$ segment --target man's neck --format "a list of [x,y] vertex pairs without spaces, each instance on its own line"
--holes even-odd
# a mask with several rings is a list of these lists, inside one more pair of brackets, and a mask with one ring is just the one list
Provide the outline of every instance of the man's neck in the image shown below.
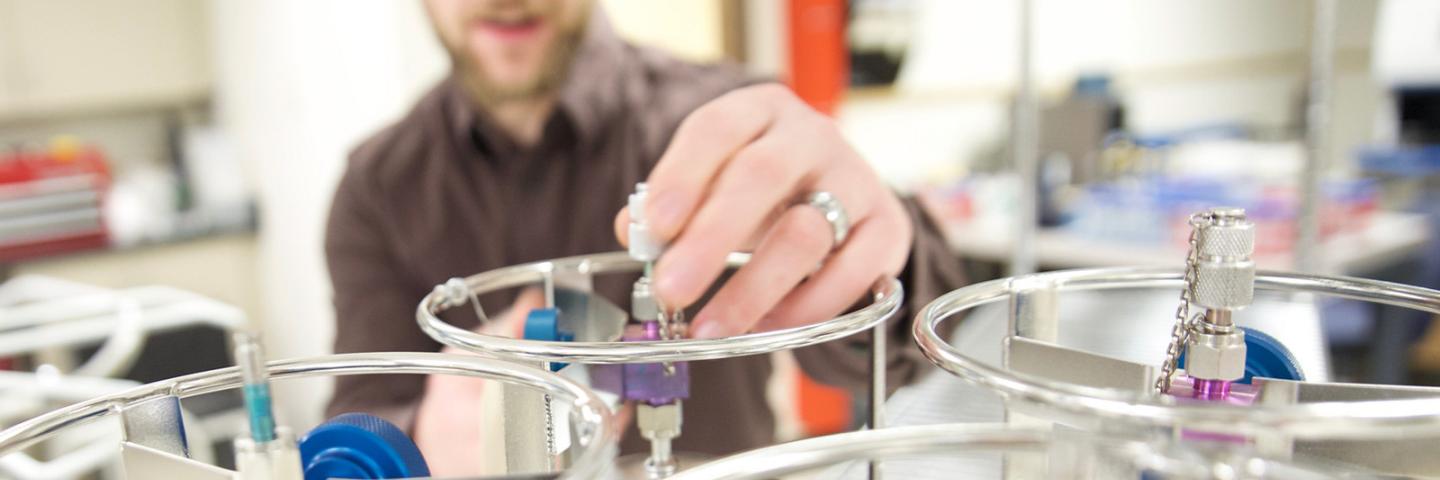
[[553,96],[548,95],[541,97],[526,99],[508,100],[485,106],[486,110],[499,127],[521,148],[530,148],[539,142],[545,123],[554,109],[555,101]]

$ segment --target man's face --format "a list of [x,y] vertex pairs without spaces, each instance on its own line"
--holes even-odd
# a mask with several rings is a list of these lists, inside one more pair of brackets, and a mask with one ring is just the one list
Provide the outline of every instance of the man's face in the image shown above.
[[454,64],[471,89],[484,102],[530,99],[551,92],[561,81],[577,47],[589,16],[591,0],[426,0],[427,10],[442,42],[451,55]]

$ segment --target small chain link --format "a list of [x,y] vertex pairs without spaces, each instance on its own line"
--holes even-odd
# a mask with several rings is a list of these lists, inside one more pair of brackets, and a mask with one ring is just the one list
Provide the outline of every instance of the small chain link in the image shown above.
[[[670,311],[662,305],[659,308],[658,320],[661,339],[666,340],[672,340],[680,338],[682,335],[676,331],[684,320],[684,314],[683,310],[678,310]],[[668,376],[675,374],[676,370],[673,362],[662,362],[663,372]]]
[[1190,231],[1188,241],[1188,249],[1179,306],[1175,314],[1175,324],[1172,330],[1170,342],[1166,350],[1166,356],[1154,388],[1161,393],[1167,393],[1171,385],[1171,379],[1178,367],[1179,356],[1183,347],[1188,341],[1197,324],[1198,316],[1192,318],[1190,311],[1193,300],[1199,254],[1198,231],[1213,222],[1213,217],[1208,213],[1198,213],[1191,216],[1189,220]]
[[553,463],[554,457],[558,455],[556,439],[556,434],[554,414],[552,404],[553,400],[549,393],[543,396],[544,406],[545,425],[546,439],[546,451]]

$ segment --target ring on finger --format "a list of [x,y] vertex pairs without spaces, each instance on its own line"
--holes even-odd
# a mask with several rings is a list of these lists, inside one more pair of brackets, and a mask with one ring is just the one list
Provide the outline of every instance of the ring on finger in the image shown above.
[[833,235],[832,251],[838,249],[848,237],[851,226],[849,217],[840,201],[832,193],[825,191],[814,191],[807,197],[806,204],[818,209],[831,227]]

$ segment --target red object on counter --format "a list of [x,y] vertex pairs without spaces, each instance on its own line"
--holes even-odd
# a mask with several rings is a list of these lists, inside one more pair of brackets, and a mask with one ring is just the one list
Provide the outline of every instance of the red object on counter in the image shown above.
[[107,161],[102,151],[67,139],[54,141],[47,151],[20,151],[0,156],[0,263],[48,255],[104,247],[110,242],[102,213],[105,195],[112,180]]

